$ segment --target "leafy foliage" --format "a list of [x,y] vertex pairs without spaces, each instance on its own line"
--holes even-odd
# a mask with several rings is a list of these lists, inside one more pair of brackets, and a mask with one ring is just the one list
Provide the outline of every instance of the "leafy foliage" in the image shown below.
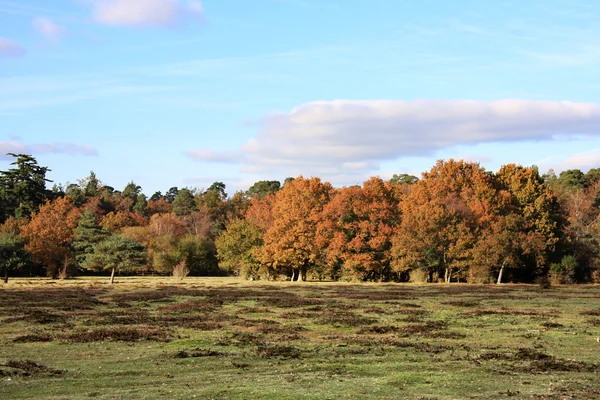
[[53,277],[64,276],[68,273],[69,259],[72,253],[71,245],[74,237],[74,230],[78,223],[80,211],[69,198],[65,197],[48,202],[40,207],[39,211],[33,213],[30,222],[21,228],[21,235],[26,242],[25,249],[32,253],[33,260],[46,266],[48,275]]
[[24,244],[21,239],[17,234],[5,232],[0,232],[0,272],[3,272],[4,280],[6,283],[8,280],[9,271],[13,271],[16,270],[29,261],[31,256],[24,248]]

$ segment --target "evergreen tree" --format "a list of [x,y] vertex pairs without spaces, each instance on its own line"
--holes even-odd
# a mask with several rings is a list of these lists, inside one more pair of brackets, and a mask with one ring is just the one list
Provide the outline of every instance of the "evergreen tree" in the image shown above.
[[40,167],[32,156],[24,154],[7,153],[17,159],[11,164],[17,167],[4,171],[0,171],[0,222],[6,220],[9,216],[13,216],[18,219],[28,217],[42,205],[45,201],[51,197],[51,192],[46,189],[46,183],[51,181],[45,178],[47,172],[50,171],[47,167]]
[[93,247],[108,237],[108,232],[105,231],[98,225],[94,211],[88,209],[82,213],[77,226],[74,230],[74,240],[72,246],[75,252],[77,263],[81,265],[86,262],[87,257],[93,253]]
[[6,232],[0,232],[0,271],[4,271],[4,282],[8,283],[9,271],[17,269],[24,264],[30,261],[31,256],[28,252],[24,250],[24,244],[17,234]]
[[81,265],[82,268],[95,271],[111,271],[110,285],[114,283],[114,277],[116,272],[135,272],[145,269],[146,263],[146,252],[144,246],[136,242],[117,235],[114,235],[94,246],[92,254],[88,255]]

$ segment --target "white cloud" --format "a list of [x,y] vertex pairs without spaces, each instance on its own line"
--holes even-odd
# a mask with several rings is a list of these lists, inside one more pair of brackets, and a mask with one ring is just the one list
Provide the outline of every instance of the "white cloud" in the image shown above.
[[59,25],[54,22],[49,18],[45,17],[38,17],[33,20],[33,25],[36,31],[42,35],[47,41],[54,43],[60,41],[67,32],[66,28]]
[[[286,113],[274,113],[266,116],[260,123],[257,135],[240,148],[237,158],[243,165],[241,171],[248,173],[267,173],[278,170],[281,175],[292,176],[299,174],[332,177],[370,173],[379,169],[382,162],[395,160],[404,157],[431,156],[440,150],[454,146],[484,143],[546,140],[579,135],[600,135],[600,104],[509,99],[490,102],[463,100],[457,101],[416,100],[412,101],[389,101],[385,100],[361,101],[342,100],[313,102],[301,105]],[[211,155],[203,159],[219,159],[221,154],[204,150],[198,150],[189,153]]]
[[25,52],[23,48],[17,43],[13,41],[0,37],[0,58],[9,57],[16,57],[21,56]]
[[597,168],[600,164],[600,149],[594,149],[580,153],[572,154],[561,159],[550,162],[543,163],[542,165],[547,168],[552,168],[557,174],[563,171],[573,169],[579,169],[585,172],[592,168]]
[[202,4],[198,1],[189,1],[185,3],[175,0],[98,0],[93,3],[95,21],[103,23],[113,25],[150,27],[148,26],[172,26],[188,18],[202,18]]
[[6,153],[25,154],[64,154],[75,155],[94,156],[98,155],[97,150],[88,145],[81,145],[65,142],[60,142],[41,144],[26,144],[19,140],[6,141],[0,141],[0,160],[13,159]]

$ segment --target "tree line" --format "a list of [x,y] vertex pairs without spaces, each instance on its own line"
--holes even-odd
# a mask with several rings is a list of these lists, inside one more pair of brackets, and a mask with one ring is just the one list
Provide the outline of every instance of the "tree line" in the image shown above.
[[442,159],[419,179],[408,174],[395,175],[388,181],[374,176],[361,185],[337,188],[317,177],[256,182],[252,187],[228,197],[223,182],[215,182],[207,189],[173,187],[148,198],[133,181],[121,191],[102,183],[94,173],[74,184],[47,186],[47,167],[41,167],[31,155],[9,154],[15,159],[8,171],[0,171],[0,269],[8,281],[9,273],[63,278],[82,273],[110,272],[112,283],[115,273],[139,274],[208,275],[236,274],[251,279],[320,279],[374,281],[459,282],[485,283],[550,281],[556,283],[600,282],[599,226],[600,216],[600,168],[585,173],[575,170],[540,175],[537,168],[508,164],[495,173],[484,170],[478,163]]

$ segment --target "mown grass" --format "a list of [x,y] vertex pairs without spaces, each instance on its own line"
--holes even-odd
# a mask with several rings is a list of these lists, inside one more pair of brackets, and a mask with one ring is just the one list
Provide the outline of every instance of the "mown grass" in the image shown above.
[[480,286],[456,284],[446,285],[250,282],[224,278],[187,278],[182,282],[166,278],[122,278],[113,287],[96,278],[62,281],[15,279],[0,287],[0,399],[135,399],[139,398],[208,399],[280,399],[291,398],[324,399],[505,399],[600,399],[600,318],[600,286],[560,286],[547,290],[525,285]]

